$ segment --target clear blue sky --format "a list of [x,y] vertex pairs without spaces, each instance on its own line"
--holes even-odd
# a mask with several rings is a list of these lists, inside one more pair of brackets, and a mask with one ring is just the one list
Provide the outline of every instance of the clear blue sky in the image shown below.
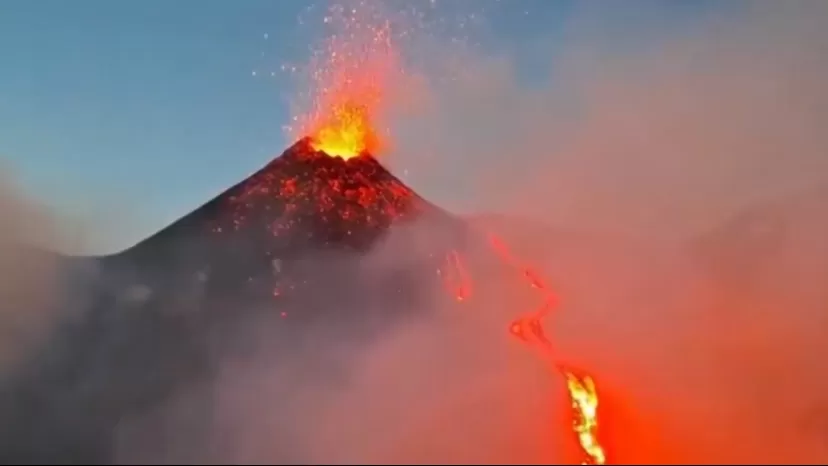
[[[282,62],[304,60],[314,29],[300,25],[296,18],[310,5],[304,0],[1,0],[0,11],[0,158],[24,187],[60,212],[112,222],[104,250],[120,249],[157,230],[263,165],[286,146],[281,126],[288,120],[286,94],[291,91],[284,75],[269,76]],[[486,36],[492,45],[521,53],[521,47],[542,36],[553,37],[564,25],[573,5],[571,0],[505,0],[488,3]],[[633,29],[639,28],[636,12],[655,7],[666,13],[657,17],[681,19],[715,7],[716,1],[651,1],[607,3],[608,15],[622,18],[614,23]],[[482,3],[440,0],[455,9],[471,4],[478,11]],[[129,212],[118,212],[123,204]]]

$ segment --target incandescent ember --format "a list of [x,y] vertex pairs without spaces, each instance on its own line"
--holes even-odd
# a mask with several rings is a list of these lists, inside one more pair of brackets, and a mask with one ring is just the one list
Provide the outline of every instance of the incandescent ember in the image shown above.
[[311,272],[298,272],[296,267],[306,268],[309,260],[330,253],[342,259],[349,254],[360,255],[372,249],[393,229],[414,223],[425,226],[430,234],[412,239],[406,249],[434,273],[435,269],[443,267],[446,255],[464,236],[463,222],[420,196],[391,173],[369,153],[364,151],[353,157],[333,156],[315,149],[313,139],[309,137],[300,140],[264,167],[166,228],[126,252],[129,263],[143,269],[151,287],[163,287],[176,294],[176,287],[189,286],[188,277],[209,274],[204,286],[209,290],[219,285],[223,291],[241,286],[282,298],[305,282],[308,287],[321,285],[323,274],[307,277]]
[[347,158],[333,156],[315,149],[312,139],[307,138],[300,141],[238,187],[229,198],[234,214],[230,224],[213,226],[215,232],[239,231],[253,224],[257,228],[264,228],[274,238],[289,237],[292,242],[310,241],[322,246],[338,245],[361,249],[368,248],[380,233],[396,222],[410,220],[429,210],[439,210],[420,197],[389,172],[366,152]]

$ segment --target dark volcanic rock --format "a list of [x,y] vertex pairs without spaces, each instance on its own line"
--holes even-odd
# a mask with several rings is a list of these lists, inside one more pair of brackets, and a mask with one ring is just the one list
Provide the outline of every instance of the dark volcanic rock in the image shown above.
[[[418,196],[368,155],[346,161],[311,150],[302,140],[266,167],[151,237],[124,252],[96,260],[97,281],[89,294],[91,301],[81,319],[67,319],[46,348],[2,387],[0,410],[0,463],[107,463],[132,460],[115,456],[116,433],[195,385],[203,388],[198,407],[189,410],[199,426],[210,425],[211,385],[223,358],[244,359],[256,351],[259,337],[270,341],[268,357],[276,361],[298,357],[295,342],[317,332],[327,338],[361,342],[402,318],[411,318],[430,306],[438,268],[449,249],[461,247],[466,233],[463,223]],[[174,461],[167,455],[176,439],[163,438],[141,448],[155,461]],[[207,461],[204,457],[182,454],[178,461]],[[391,256],[379,261],[370,257],[378,248]],[[144,431],[162,431],[163,426],[149,422]]]

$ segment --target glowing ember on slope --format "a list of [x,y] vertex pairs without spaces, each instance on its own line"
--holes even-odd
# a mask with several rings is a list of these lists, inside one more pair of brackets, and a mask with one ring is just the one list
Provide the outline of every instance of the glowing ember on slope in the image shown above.
[[298,240],[297,235],[308,235],[318,242],[345,245],[367,245],[386,228],[395,221],[416,216],[426,207],[424,201],[370,157],[354,159],[346,163],[314,152],[311,141],[304,140],[299,142],[266,167],[249,178],[232,198],[234,209],[232,230],[239,231],[251,228],[264,228],[275,237],[294,237],[294,241]]
[[[332,278],[330,274],[315,274],[307,272],[313,268],[304,259],[307,255],[330,251],[341,253],[362,253],[371,249],[395,225],[402,225],[417,219],[435,220],[434,228],[452,237],[458,234],[459,225],[444,212],[426,201],[390,173],[372,157],[360,157],[347,161],[314,150],[309,139],[302,139],[266,166],[226,192],[206,207],[210,215],[208,225],[216,235],[216,255],[227,259],[234,269],[232,276],[244,271],[245,287],[261,295],[287,302],[302,298],[303,294]],[[443,243],[423,244],[425,253],[419,257],[427,274],[439,266],[447,250]],[[294,318],[301,313],[291,310],[290,317]],[[347,280],[334,279],[338,286]]]

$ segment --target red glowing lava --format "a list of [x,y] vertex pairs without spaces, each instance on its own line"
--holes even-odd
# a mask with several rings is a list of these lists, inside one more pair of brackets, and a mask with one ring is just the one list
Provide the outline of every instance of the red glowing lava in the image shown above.
[[334,157],[340,157],[347,160],[368,152],[375,157],[383,151],[388,133],[388,110],[395,103],[392,97],[401,85],[404,72],[399,51],[394,41],[390,22],[379,15],[378,7],[361,2],[350,9],[338,4],[331,7],[324,19],[324,25],[328,30],[327,38],[314,49],[309,63],[303,69],[310,85],[296,109],[288,134],[293,139],[309,137],[313,148]]
[[521,340],[534,345],[544,359],[550,362],[565,379],[573,413],[573,431],[577,436],[579,444],[585,456],[582,464],[606,464],[606,453],[598,438],[598,411],[599,396],[592,377],[566,367],[555,355],[550,341],[546,336],[543,329],[542,320],[554,309],[557,299],[536,270],[519,262],[500,238],[490,234],[490,243],[498,255],[508,264],[519,271],[527,283],[541,294],[542,302],[538,309],[526,313],[510,325],[510,332]]
[[[508,330],[515,337],[537,350],[542,358],[564,378],[572,410],[572,429],[584,455],[582,464],[606,464],[607,460],[605,450],[598,438],[598,411],[599,397],[595,383],[590,375],[570,368],[557,358],[551,342],[545,334],[542,321],[555,307],[557,300],[541,276],[535,269],[520,262],[512,253],[504,241],[497,236],[489,235],[489,243],[496,255],[508,266],[518,271],[523,280],[533,289],[537,290],[541,296],[541,302],[537,309],[526,312],[508,326]],[[458,257],[451,262],[461,263]]]

